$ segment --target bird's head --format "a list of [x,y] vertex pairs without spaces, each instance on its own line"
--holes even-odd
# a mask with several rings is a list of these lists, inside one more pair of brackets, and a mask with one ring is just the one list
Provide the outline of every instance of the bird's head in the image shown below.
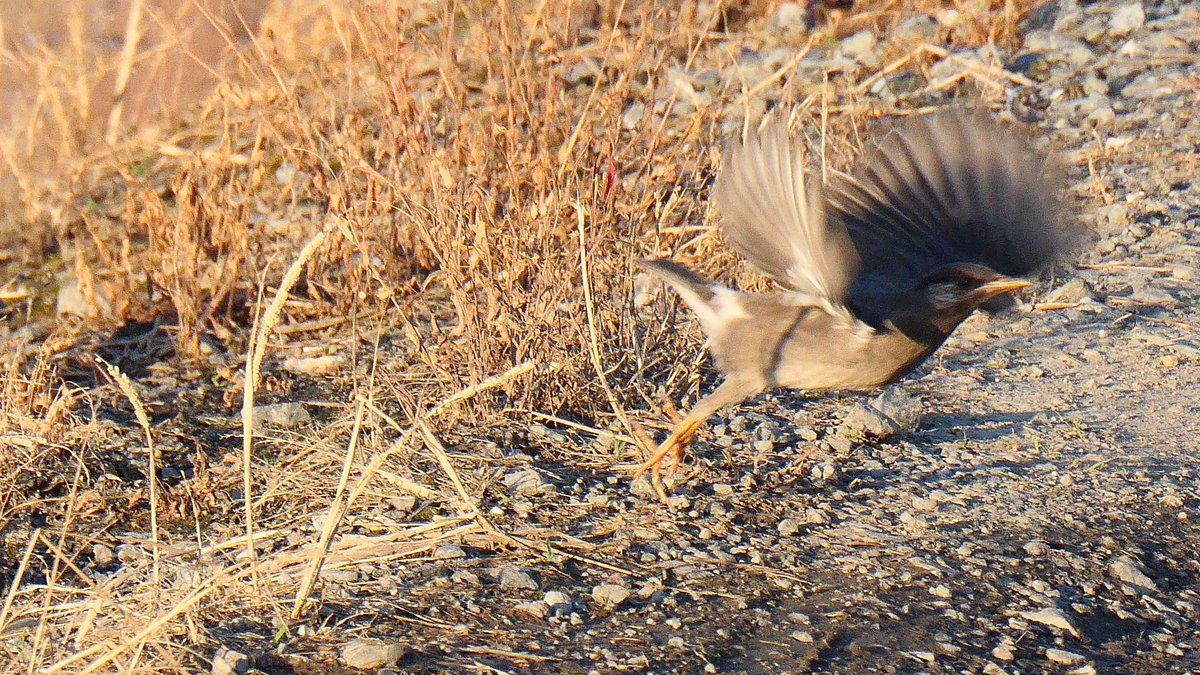
[[919,289],[935,315],[935,321],[950,330],[976,309],[1000,306],[995,302],[1011,292],[1029,286],[1030,281],[1001,274],[985,266],[967,263],[960,263],[940,268],[924,278]]

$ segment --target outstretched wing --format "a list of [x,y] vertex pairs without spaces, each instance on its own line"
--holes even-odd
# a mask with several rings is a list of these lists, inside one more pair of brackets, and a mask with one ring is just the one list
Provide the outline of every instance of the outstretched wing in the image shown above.
[[788,136],[786,115],[780,115],[767,122],[763,128],[727,153],[713,192],[715,203],[723,218],[723,230],[731,245],[762,271],[786,288],[824,298],[840,305],[857,270],[856,257],[849,239],[840,224],[830,227],[825,218],[823,199],[818,191],[806,189],[801,153],[794,148]]
[[1017,133],[1004,129],[984,114],[953,110],[907,121],[883,139],[876,150],[865,156],[852,176],[838,174],[825,189],[829,219],[843,224],[862,261],[862,271],[851,292],[852,297],[886,295],[910,290],[935,269],[955,263],[976,263],[1010,276],[1026,276],[1038,272],[1075,243],[1078,232],[1062,218],[1056,182],[1046,170],[1046,162],[1035,157]]

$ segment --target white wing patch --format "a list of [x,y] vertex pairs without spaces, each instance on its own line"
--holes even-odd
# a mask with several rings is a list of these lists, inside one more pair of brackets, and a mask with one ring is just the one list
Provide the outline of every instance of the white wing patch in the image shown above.
[[714,294],[712,302],[716,310],[716,315],[721,321],[726,323],[741,319],[751,318],[741,300],[741,294],[731,289],[719,286],[712,287]]

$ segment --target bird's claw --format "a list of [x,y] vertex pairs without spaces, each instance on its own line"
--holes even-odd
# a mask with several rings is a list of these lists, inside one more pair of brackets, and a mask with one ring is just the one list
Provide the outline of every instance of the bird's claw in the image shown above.
[[665,460],[667,475],[672,475],[677,472],[681,463],[692,434],[685,429],[679,429],[664,441],[656,450],[653,455],[636,469],[634,475],[635,479],[645,472],[649,470],[652,485],[656,493],[664,504],[669,504],[669,500],[663,484],[663,465]]

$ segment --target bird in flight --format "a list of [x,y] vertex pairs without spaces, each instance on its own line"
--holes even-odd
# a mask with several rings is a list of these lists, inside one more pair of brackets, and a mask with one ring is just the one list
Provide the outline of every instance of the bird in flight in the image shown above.
[[789,138],[787,115],[776,116],[727,152],[712,193],[728,243],[782,288],[776,294],[745,293],[711,282],[679,264],[663,259],[645,259],[638,263],[670,284],[697,316],[723,379],[717,389],[698,403],[636,472],[650,471],[655,490],[665,499],[661,476],[664,462],[673,473],[699,426],[719,409],[780,386],[809,392],[873,390],[900,379],[928,358],[967,317],[978,309],[1002,308],[1010,295],[1071,248],[1078,237],[1075,228],[1064,216],[1045,160],[1033,154],[1020,137],[983,114],[955,109],[908,120],[895,128],[847,174],[835,173],[824,186],[806,186],[802,153]]

